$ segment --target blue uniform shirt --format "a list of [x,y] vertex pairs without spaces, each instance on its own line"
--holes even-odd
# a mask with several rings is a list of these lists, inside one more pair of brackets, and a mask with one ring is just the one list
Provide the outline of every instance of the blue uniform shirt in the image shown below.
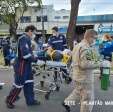
[[32,64],[32,62],[37,60],[33,55],[31,46],[31,42],[30,38],[27,34],[23,34],[19,39],[18,44],[18,50],[17,57],[16,61],[14,65],[14,70],[16,75],[15,77],[15,81],[16,85],[20,85],[18,86],[25,84],[23,83],[31,82],[31,81],[33,82],[32,68],[31,62]]
[[64,35],[59,34],[57,38],[57,36],[52,36],[49,38],[48,43],[53,49],[57,50],[61,50],[62,52],[66,47],[67,49],[67,44],[66,39]]

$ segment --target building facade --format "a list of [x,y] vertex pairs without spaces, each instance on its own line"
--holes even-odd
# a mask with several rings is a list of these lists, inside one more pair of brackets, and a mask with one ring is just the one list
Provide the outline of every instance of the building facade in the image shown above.
[[[35,6],[27,8],[29,9],[24,13],[23,17],[20,18],[20,21],[18,27],[18,32],[24,31],[23,30],[28,24],[32,24],[36,26],[39,32],[40,34],[43,28],[44,29],[48,35],[49,34],[51,33],[51,28],[54,26],[62,27],[66,27],[68,26],[70,11],[68,10],[63,9],[58,11],[54,10],[53,5],[45,5],[40,9],[39,9]],[[20,13],[18,9],[17,14],[19,17],[20,15]]]
[[[26,26],[32,24],[36,26],[38,30],[38,33],[41,34],[43,29],[45,32],[45,34],[51,34],[51,28],[54,26],[58,26],[60,31],[60,32],[65,34],[67,30],[68,25],[70,16],[70,10],[64,10],[66,9],[58,10],[54,10],[53,5],[45,5],[40,9],[35,6],[29,6],[28,10],[26,11],[22,17],[20,16],[21,14],[20,10],[17,9],[17,18],[21,18],[20,19],[18,26],[17,33],[19,34],[23,32]],[[101,15],[87,16],[78,16],[77,19],[77,24],[76,31],[78,34],[79,35],[85,31],[86,29],[90,28],[94,28],[96,30],[101,34],[106,32],[109,33],[113,34],[113,14],[106,15],[105,13],[105,15]],[[8,30],[9,32],[8,26],[0,23],[0,33],[4,33],[3,32],[7,34]]]

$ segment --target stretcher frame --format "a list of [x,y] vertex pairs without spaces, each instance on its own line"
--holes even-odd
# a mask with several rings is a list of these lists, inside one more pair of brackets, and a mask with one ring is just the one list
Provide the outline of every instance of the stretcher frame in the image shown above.
[[[41,81],[37,83],[37,81],[34,85],[34,89],[36,93],[37,91],[40,92],[45,93],[45,99],[46,99],[48,100],[51,93],[55,91],[59,91],[60,90],[60,86],[63,82],[63,79],[62,74],[67,75],[61,70],[63,69],[70,70],[70,68],[68,68],[67,64],[65,64],[61,62],[45,61],[40,61],[40,59],[37,63],[33,63],[33,68],[35,76],[36,79],[38,77],[36,76],[42,75],[42,76],[44,80],[39,80]],[[49,89],[47,90],[43,90],[43,87],[45,83],[48,83],[49,85]],[[52,81],[47,81],[46,82],[45,77],[50,77],[48,76],[52,75],[53,79]],[[37,88],[40,84],[42,88],[41,89]],[[55,71],[57,74],[57,80],[55,77]],[[43,74],[47,76],[43,77]]]

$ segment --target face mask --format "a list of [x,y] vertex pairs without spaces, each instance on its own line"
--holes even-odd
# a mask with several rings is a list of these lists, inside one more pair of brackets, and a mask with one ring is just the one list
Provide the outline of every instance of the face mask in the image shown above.
[[35,34],[33,32],[32,36],[32,40],[36,39],[35,38]]
[[53,36],[56,36],[58,34],[54,33],[53,32]]
[[93,40],[93,43],[89,46],[95,46],[96,44],[96,40]]

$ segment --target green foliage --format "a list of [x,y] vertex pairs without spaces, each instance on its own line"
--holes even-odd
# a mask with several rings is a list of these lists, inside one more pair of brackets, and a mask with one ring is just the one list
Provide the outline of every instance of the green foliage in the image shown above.
[[[27,11],[28,7],[32,5],[33,4],[37,4],[37,8],[41,8],[42,0],[0,0],[0,21],[1,19],[3,23],[4,21],[4,23],[9,24],[11,30],[12,28],[11,29],[12,25],[16,32],[16,29],[18,25],[18,23],[20,19],[20,17],[22,17],[25,11]],[[20,16],[19,18],[15,18],[17,17],[16,14],[17,8],[19,10],[20,14]]]
[[[41,5],[42,1],[40,0],[4,0],[0,0],[0,15],[5,23],[10,24],[11,22],[12,21],[13,21],[16,15],[16,9],[18,8],[20,10],[21,14],[22,17],[23,14],[27,9],[29,5],[33,5],[32,4],[34,2],[37,4],[38,4],[37,7],[41,7]],[[33,2],[31,2],[32,1],[34,1]]]

